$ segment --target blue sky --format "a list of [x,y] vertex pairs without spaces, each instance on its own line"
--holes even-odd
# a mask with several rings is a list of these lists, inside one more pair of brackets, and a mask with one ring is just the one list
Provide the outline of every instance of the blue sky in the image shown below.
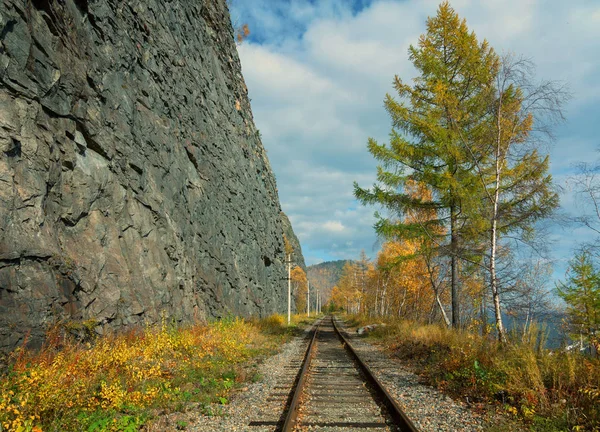
[[[406,51],[425,30],[425,18],[435,14],[439,2],[426,0],[387,1],[297,0],[231,0],[232,22],[249,24],[251,35],[238,49],[255,119],[277,180],[282,208],[289,216],[302,245],[306,263],[312,264],[327,260],[356,258],[362,249],[374,257],[379,247],[372,228],[374,208],[358,206],[352,196],[352,182],[368,187],[375,179],[375,163],[365,147],[369,136],[386,143],[391,125],[382,104],[386,93],[393,93],[391,83],[396,73],[406,82],[415,75]],[[537,66],[539,79],[565,81],[569,86],[574,96],[566,108],[567,123],[556,129],[557,139],[550,148],[551,170],[556,182],[565,187],[562,199],[564,212],[582,211],[567,181],[574,172],[574,163],[599,159],[600,140],[596,132],[600,118],[600,1],[528,0],[461,0],[450,3],[480,39],[486,38],[499,53],[511,52],[530,58]],[[552,257],[556,261],[555,278],[562,275],[572,251],[581,241],[590,239],[592,232],[572,225],[568,228],[552,227]]]

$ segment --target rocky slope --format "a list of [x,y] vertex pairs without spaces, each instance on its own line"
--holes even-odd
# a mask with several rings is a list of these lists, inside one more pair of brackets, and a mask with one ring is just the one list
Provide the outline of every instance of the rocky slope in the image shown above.
[[284,235],[288,240],[293,250],[291,258],[293,265],[297,265],[302,268],[306,273],[306,269],[307,270],[299,240],[294,232],[290,221],[286,214],[282,212],[281,217],[283,225],[283,231]]
[[265,314],[284,309],[283,229],[276,185],[254,123],[224,0],[128,0],[0,0],[0,348],[9,348],[21,342],[29,331],[32,345],[40,344],[45,326],[60,319],[92,319],[101,324],[97,330],[147,321],[156,322],[164,315],[179,321],[222,316],[226,314]]

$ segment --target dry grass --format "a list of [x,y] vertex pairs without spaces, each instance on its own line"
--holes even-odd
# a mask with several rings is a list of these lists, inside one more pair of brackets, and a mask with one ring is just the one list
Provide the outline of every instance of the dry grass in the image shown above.
[[[8,369],[0,378],[0,431],[135,431],[150,420],[157,409],[169,411],[184,410],[191,403],[200,411],[211,412],[210,403],[227,403],[229,394],[240,382],[252,380],[253,376],[244,367],[249,361],[274,352],[292,333],[293,327],[286,326],[281,316],[273,316],[262,320],[227,319],[211,323],[179,327],[163,322],[161,326],[132,329],[124,333],[106,335],[86,343],[77,342],[66,336],[64,325],[54,327],[49,333],[45,346],[38,353],[19,348],[12,354]],[[296,324],[301,321],[301,317],[295,317]]]
[[[542,431],[583,430],[600,431],[600,360],[575,353],[556,352],[540,349],[537,339],[538,330],[532,327],[531,334],[503,346],[490,339],[465,331],[457,331],[434,325],[428,325],[396,320],[385,320],[386,325],[375,330],[369,337],[378,339],[393,355],[416,363],[427,379],[438,387],[456,395],[466,396],[472,401],[498,404],[510,415],[520,419],[528,429]],[[354,325],[361,325],[382,320],[361,317],[350,317]]]

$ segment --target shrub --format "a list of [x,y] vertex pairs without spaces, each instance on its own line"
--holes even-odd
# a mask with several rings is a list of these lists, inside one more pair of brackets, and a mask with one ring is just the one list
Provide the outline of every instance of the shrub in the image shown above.
[[236,372],[242,363],[254,357],[272,352],[285,338],[269,336],[269,333],[284,327],[280,317],[274,316],[255,323],[236,318],[216,321],[211,323],[178,327],[163,320],[162,324],[105,335],[94,340],[79,337],[80,331],[73,338],[71,329],[91,328],[92,322],[69,324],[66,332],[55,327],[49,331],[47,342],[40,351],[34,352],[19,348],[12,353],[8,369],[0,379],[0,429],[12,431],[71,430],[136,430],[148,419],[151,408],[175,409],[185,402],[195,401],[205,404],[213,402],[227,403],[229,394],[235,385],[237,377],[247,375]]
[[[502,404],[507,412],[524,420],[535,430],[562,430],[566,427],[572,430],[597,430],[600,423],[600,360],[575,353],[553,352],[540,348],[537,328],[533,325],[529,334],[514,340],[504,346],[482,336],[465,331],[459,331],[435,325],[425,325],[413,322],[396,320],[383,320],[387,325],[378,328],[368,336],[379,340],[394,356],[418,363],[421,371],[430,382],[447,391],[477,400]],[[359,326],[365,322],[365,317],[350,316],[351,322]]]

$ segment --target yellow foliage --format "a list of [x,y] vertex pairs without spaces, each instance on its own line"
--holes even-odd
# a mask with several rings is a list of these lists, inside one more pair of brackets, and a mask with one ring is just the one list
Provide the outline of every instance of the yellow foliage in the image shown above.
[[14,354],[10,373],[0,379],[0,430],[13,431],[42,431],[42,426],[73,412],[92,412],[96,410],[120,410],[126,405],[141,408],[150,407],[174,398],[178,391],[172,384],[173,379],[181,379],[191,370],[205,370],[215,363],[232,365],[247,360],[251,354],[249,348],[252,343],[260,345],[264,343],[258,326],[240,319],[214,321],[214,323],[177,328],[164,323],[158,327],[148,327],[119,334],[111,334],[98,338],[93,345],[85,345],[66,340],[61,342],[60,346],[47,346],[36,354],[19,348]]
[[294,294],[295,298],[296,308],[297,313],[306,313],[306,298],[308,286],[307,276],[301,267],[296,266],[291,269],[291,276],[292,290]]
[[[560,419],[569,411],[569,423],[573,426],[585,424],[584,430],[596,430],[590,425],[597,425],[600,419],[600,359],[583,356],[576,353],[550,352],[522,342],[520,338],[507,345],[501,345],[497,341],[463,330],[457,330],[436,325],[422,325],[413,321],[385,318],[378,318],[387,324],[374,331],[371,335],[381,339],[382,343],[398,357],[417,360],[421,372],[440,387],[467,396],[494,401],[498,394],[505,395],[504,408],[508,413],[530,421],[539,416]],[[370,322],[365,316],[353,316],[353,320],[358,325]]]
[[285,322],[285,317],[281,314],[274,314],[270,316],[261,321],[262,327],[267,329],[271,329],[283,326]]

